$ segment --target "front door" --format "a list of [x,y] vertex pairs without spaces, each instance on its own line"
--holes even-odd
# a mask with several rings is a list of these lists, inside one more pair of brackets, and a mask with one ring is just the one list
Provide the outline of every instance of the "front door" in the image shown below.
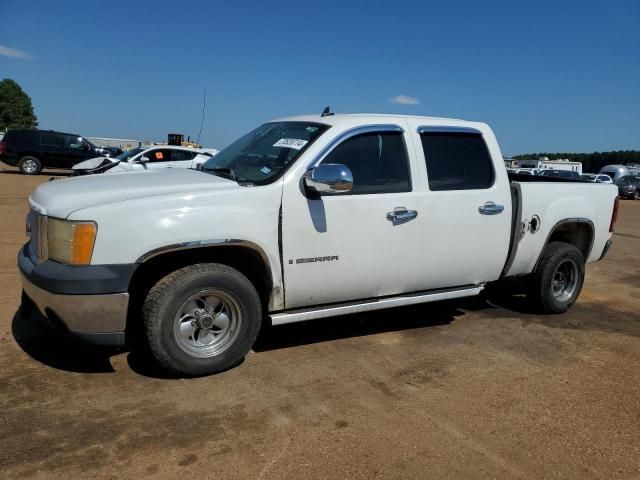
[[100,155],[94,151],[88,143],[81,137],[69,135],[65,135],[63,138],[65,152],[65,156],[64,164],[65,168],[70,168],[74,165],[90,158],[94,158]]
[[[415,217],[417,197],[412,190],[411,167],[412,157],[408,154],[404,134],[399,127],[395,129],[355,133],[330,151],[321,162],[343,164],[350,168],[355,183],[350,193],[311,198],[306,195],[298,182],[286,182],[284,186],[282,216],[282,241],[286,308],[292,308],[368,298],[419,290],[421,280],[415,273],[416,250],[419,246],[423,224],[419,211]],[[406,210],[406,215],[397,217]]]
[[140,170],[157,169],[166,168],[173,162],[173,149],[165,148],[155,148],[144,152],[143,156],[147,158],[147,161],[143,163],[134,163],[134,170]]

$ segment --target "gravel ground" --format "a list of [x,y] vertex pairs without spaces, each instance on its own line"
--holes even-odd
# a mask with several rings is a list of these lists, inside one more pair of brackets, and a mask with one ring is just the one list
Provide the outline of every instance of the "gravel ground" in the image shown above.
[[57,335],[36,317],[24,318],[18,313],[21,289],[15,255],[25,240],[24,225],[28,194],[52,173],[27,178],[0,166],[0,215],[2,226],[0,260],[0,479],[138,478],[394,478],[640,478],[640,202],[623,201],[614,244],[606,260],[589,266],[584,292],[569,314],[543,317],[530,312],[520,296],[509,294],[509,284],[496,287],[489,302],[474,300],[420,306],[264,329],[254,350],[240,366],[217,376],[186,380],[166,379],[140,355],[90,350]]

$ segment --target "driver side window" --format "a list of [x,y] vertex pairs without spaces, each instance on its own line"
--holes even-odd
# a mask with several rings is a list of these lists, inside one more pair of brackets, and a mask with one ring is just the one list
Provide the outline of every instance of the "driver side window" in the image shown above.
[[342,164],[348,167],[353,175],[353,187],[349,194],[366,194],[407,192],[411,191],[411,185],[407,152],[401,132],[375,132],[358,135],[350,138],[341,143],[325,157],[321,164]]
[[151,162],[155,163],[171,161],[172,159],[171,154],[172,156],[172,149],[155,149],[145,153],[144,156],[148,158],[150,163]]

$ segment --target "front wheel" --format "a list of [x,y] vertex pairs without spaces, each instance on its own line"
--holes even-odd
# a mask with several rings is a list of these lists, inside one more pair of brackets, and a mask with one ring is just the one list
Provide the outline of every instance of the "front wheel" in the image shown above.
[[633,194],[633,199],[635,200],[639,200],[640,198],[640,193],[637,189]]
[[534,307],[544,313],[562,313],[567,311],[576,301],[581,291],[584,282],[585,270],[585,263],[582,253],[573,245],[563,242],[552,242],[546,247],[536,268],[529,280],[529,289],[528,298]]
[[262,311],[259,297],[254,287],[246,277],[236,270],[222,264],[196,264],[179,269],[160,280],[150,291],[143,306],[144,327],[152,355],[161,366],[174,374],[192,376],[205,375],[220,372],[238,364],[252,347],[261,326]]

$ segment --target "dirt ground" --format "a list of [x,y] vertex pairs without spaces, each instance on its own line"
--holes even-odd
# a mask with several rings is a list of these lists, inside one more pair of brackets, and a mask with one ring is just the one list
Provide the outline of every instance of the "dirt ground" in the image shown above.
[[184,380],[166,379],[140,355],[89,350],[53,333],[38,317],[24,318],[18,313],[21,289],[15,255],[25,240],[24,227],[28,193],[52,174],[26,177],[0,166],[0,215],[2,228],[0,260],[0,479],[249,478],[640,478],[640,202],[623,201],[614,244],[606,260],[589,266],[584,292],[569,314],[543,317],[530,312],[521,298],[497,291],[492,302],[477,300],[436,304],[264,329],[253,352],[236,368],[214,377]]

